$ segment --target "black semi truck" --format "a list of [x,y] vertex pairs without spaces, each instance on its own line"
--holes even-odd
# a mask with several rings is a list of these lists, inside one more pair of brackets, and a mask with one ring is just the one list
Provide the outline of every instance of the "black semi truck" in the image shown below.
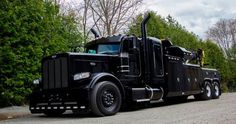
[[96,115],[101,116],[107,116],[116,114],[122,107],[126,108],[137,103],[148,103],[162,99],[167,102],[173,100],[183,100],[192,94],[197,99],[202,100],[217,99],[221,95],[220,84],[220,77],[219,73],[216,69],[204,68],[197,64],[189,64],[188,61],[191,57],[192,53],[181,47],[173,45],[169,40],[162,40],[151,37],[147,37],[146,30],[146,25],[151,15],[147,15],[142,22],[141,28],[142,38],[131,35],[117,35],[105,37],[97,37],[92,41],[86,44],[84,53],[70,52],[57,54],[43,58],[42,63],[42,76],[41,80],[36,80],[33,82],[38,83],[39,89],[34,91],[30,96],[30,104],[29,108],[32,113],[45,113],[46,115],[53,116],[62,114],[67,110],[71,110],[74,112],[91,112]]

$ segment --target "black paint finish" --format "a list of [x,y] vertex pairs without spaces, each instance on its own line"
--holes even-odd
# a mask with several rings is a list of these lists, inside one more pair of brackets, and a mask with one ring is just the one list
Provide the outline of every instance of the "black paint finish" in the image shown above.
[[[90,102],[91,92],[98,82],[107,81],[114,83],[119,88],[122,97],[123,105],[127,103],[140,102],[144,102],[161,99],[162,98],[178,96],[186,96],[200,94],[204,89],[204,81],[209,81],[212,85],[213,81],[220,82],[220,77],[219,72],[215,69],[203,68],[197,65],[187,63],[186,61],[191,53],[183,48],[173,45],[170,41],[166,40],[162,41],[156,38],[146,37],[146,32],[145,25],[149,17],[142,23],[142,39],[135,36],[122,35],[112,36],[99,38],[87,44],[85,49],[89,49],[93,48],[96,53],[96,49],[99,44],[119,44],[119,49],[118,53],[112,54],[105,53],[103,54],[79,53],[62,53],[43,58],[42,63],[42,81],[39,90],[32,93],[30,97],[30,111],[33,113],[42,113],[49,109],[62,110],[67,110],[90,111],[91,109]],[[90,73],[89,77],[78,80],[74,80],[74,75],[81,73]]]

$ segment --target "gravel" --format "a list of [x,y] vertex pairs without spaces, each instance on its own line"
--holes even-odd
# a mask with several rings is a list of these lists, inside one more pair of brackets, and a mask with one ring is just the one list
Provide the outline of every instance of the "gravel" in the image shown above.
[[29,109],[28,111],[28,106],[13,106],[11,107],[1,108],[0,111],[0,121],[3,120],[15,118],[22,117],[30,114]]
[[[189,102],[174,104],[166,104],[162,102],[160,103],[153,104],[152,107],[133,111],[124,112],[120,112],[113,116],[105,117],[94,117],[90,115],[84,116],[78,115],[74,115],[68,112],[61,117],[47,117],[42,114],[31,115],[24,116],[19,118],[0,121],[0,124],[33,124],[31,123],[38,124],[81,124],[124,124],[146,124],[150,123],[157,124],[155,123],[168,124],[207,124],[205,123],[212,124],[232,124],[236,123],[236,93],[224,93],[219,99],[204,101],[195,101],[191,96],[188,101]],[[14,110],[19,111],[28,111],[28,108],[24,107],[20,107]],[[4,110],[0,109],[0,113],[3,113]]]

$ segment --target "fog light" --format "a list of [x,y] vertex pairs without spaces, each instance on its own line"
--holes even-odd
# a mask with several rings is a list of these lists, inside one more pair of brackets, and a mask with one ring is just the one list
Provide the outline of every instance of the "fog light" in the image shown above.
[[33,84],[37,85],[40,84],[40,83],[42,79],[40,78],[35,80],[34,79]]

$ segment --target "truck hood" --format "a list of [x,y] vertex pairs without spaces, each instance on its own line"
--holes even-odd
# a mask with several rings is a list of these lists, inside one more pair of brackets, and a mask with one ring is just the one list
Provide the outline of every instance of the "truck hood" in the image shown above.
[[42,85],[43,89],[65,88],[69,86],[69,82],[73,80],[73,76],[76,74],[86,72],[90,72],[91,74],[103,72],[114,73],[118,72],[117,71],[117,67],[120,61],[119,60],[119,56],[117,55],[110,55],[96,54],[76,53],[59,53],[61,54],[57,54],[43,58],[42,63],[42,75],[43,83]]
[[93,73],[104,72],[114,73],[114,72],[116,69],[117,65],[119,62],[119,57],[118,55],[114,55],[98,54],[79,53],[67,53],[69,58],[69,65],[71,69],[71,73],[74,74],[82,72],[89,72]]

